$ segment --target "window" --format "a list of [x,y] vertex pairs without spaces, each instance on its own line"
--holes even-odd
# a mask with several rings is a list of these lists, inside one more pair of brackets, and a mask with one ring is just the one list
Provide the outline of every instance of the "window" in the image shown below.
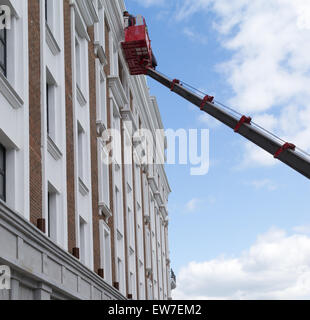
[[0,199],[4,201],[6,201],[6,150],[0,143]]
[[80,217],[80,225],[79,223],[80,231],[80,256],[81,262],[85,264],[86,262],[86,223],[83,218]]
[[45,19],[47,23],[48,21],[48,0],[45,0]]
[[97,97],[96,95],[97,107],[97,124],[101,124],[103,130],[107,128],[107,101],[106,97],[107,93],[106,78],[106,76],[98,59],[96,61],[96,91]]
[[133,251],[135,247],[134,235],[135,237],[134,230],[134,217],[132,212],[129,207],[128,210],[128,233],[129,245]]
[[99,21],[97,25],[98,34],[97,35],[99,43],[102,47],[104,51],[105,49],[105,15],[104,8],[101,3],[101,1],[99,1],[99,9],[98,11]]
[[51,31],[52,31],[53,27],[54,9],[54,1],[52,0],[45,0],[45,17],[46,23]]
[[46,116],[47,126],[46,128],[48,136],[56,143],[56,110],[57,88],[56,81],[49,69],[46,69]]
[[81,90],[81,48],[80,43],[78,39],[79,38],[76,38],[75,43],[76,62],[76,79],[77,85]]
[[50,93],[49,95],[50,91],[50,87],[49,84],[46,84],[46,106],[47,122],[47,132],[49,136],[50,130],[50,112],[49,114],[50,108]]
[[118,259],[117,268],[119,279],[119,291],[122,292],[124,291],[125,287],[125,282],[124,271],[124,267],[123,260],[119,258]]
[[100,140],[98,143],[99,152],[98,153],[100,156],[98,164],[99,166],[99,200],[100,204],[105,204],[107,208],[110,208],[110,200],[109,179],[109,157]]
[[104,278],[107,283],[112,284],[112,272],[111,251],[111,240],[110,231],[107,226],[103,220],[101,220],[100,223],[100,231],[101,259],[101,267],[103,268],[104,272]]
[[146,268],[151,269],[151,239],[150,232],[147,228],[146,233],[146,240],[145,238],[146,244]]
[[[6,78],[7,74],[7,30],[4,28],[0,30],[0,71]],[[2,15],[2,12],[1,13]]]
[[57,196],[55,192],[53,191],[52,190],[50,186],[49,185],[48,200],[48,237],[56,241],[57,239],[57,232],[56,234],[57,227],[56,223],[57,219],[57,207],[56,198]]
[[137,233],[138,249],[138,257],[141,259],[143,259],[144,255],[143,248],[143,235],[142,230],[140,225],[138,225]]
[[121,195],[119,190],[116,186],[115,189],[115,211],[117,222],[117,227],[119,231],[123,232],[123,223],[122,210]]
[[119,71],[118,70],[118,55],[117,50],[114,43],[112,34],[111,31],[109,36],[110,42],[110,61],[111,71],[111,75],[115,75],[114,76],[118,75]]
[[84,131],[82,127],[78,121],[78,165],[79,173],[79,177],[83,182],[84,174],[84,156],[83,152],[84,146]]
[[101,118],[106,127],[107,127],[107,117],[106,100],[107,89],[106,86],[106,79],[102,73],[100,75],[100,94],[101,112]]

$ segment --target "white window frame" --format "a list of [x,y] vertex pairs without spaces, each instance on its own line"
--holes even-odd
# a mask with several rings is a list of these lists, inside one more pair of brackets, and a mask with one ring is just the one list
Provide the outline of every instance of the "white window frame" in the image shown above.
[[104,271],[104,279],[108,284],[112,285],[112,266],[111,245],[111,235],[109,227],[106,224],[103,220],[100,220],[100,261],[101,267]]
[[97,124],[102,126],[102,130],[108,129],[107,128],[107,78],[101,65],[99,59],[96,59],[96,90],[97,120]]
[[99,194],[99,204],[103,204],[108,208],[110,209],[110,191],[109,184],[110,186],[109,166],[108,162],[109,156],[102,141],[102,139],[98,138],[98,180],[99,186],[98,190]]

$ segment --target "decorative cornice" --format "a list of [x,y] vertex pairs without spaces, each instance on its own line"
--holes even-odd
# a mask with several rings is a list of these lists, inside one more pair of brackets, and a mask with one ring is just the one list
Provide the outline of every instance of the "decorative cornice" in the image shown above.
[[61,50],[51,30],[50,29],[49,25],[46,22],[46,42],[52,53],[55,56],[61,52]]
[[7,79],[3,74],[4,73],[0,72],[0,91],[13,108],[16,109],[22,108],[22,107],[24,104],[23,100],[11,85],[9,81]]
[[99,209],[101,214],[105,217],[105,222],[108,224],[109,223],[109,219],[112,217],[112,213],[110,209],[105,203],[101,202],[99,204]]
[[82,91],[78,85],[78,84],[76,85],[77,99],[78,101],[81,106],[85,106],[87,103],[87,101]]
[[92,0],[76,0],[82,16],[85,22],[88,27],[99,21],[99,19],[96,8],[95,9],[94,4]]
[[103,47],[101,46],[103,45],[97,44],[95,43],[96,48],[97,52],[97,55],[100,61],[104,68],[107,65],[108,61],[108,60]]
[[[160,208],[160,210],[164,218],[166,218],[168,215],[168,211],[165,205],[161,205]],[[165,220],[165,224],[169,222]]]
[[148,182],[154,195],[154,199],[155,197],[155,195],[158,189],[158,188],[155,177],[154,176],[150,176],[146,179],[148,179]]
[[87,196],[89,194],[89,190],[88,188],[82,180],[83,179],[79,178],[79,189],[80,193],[84,196]]
[[124,90],[119,77],[117,76],[108,76],[108,85],[111,90],[116,103],[120,109],[124,109],[127,104],[128,106],[128,100],[127,98]]
[[159,206],[160,207],[161,207],[163,203],[163,199],[161,193],[157,191],[157,192],[154,193],[155,198]]
[[51,156],[57,161],[61,159],[63,155],[62,153],[53,140],[48,135],[47,142],[47,149]]
[[137,130],[137,125],[133,114],[131,110],[132,109],[127,108],[126,109],[122,109],[120,113],[121,113],[122,120],[125,121],[130,121],[132,123],[133,127],[133,132],[136,132]]

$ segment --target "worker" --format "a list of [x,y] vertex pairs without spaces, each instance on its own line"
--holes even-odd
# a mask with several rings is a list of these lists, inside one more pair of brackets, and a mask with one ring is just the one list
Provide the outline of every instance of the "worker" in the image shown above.
[[[124,11],[123,14],[125,25],[125,29],[126,29],[133,26],[140,25],[144,24],[146,28],[146,32],[148,33],[148,29],[145,22],[144,18],[140,15],[137,16],[137,18],[129,13],[128,11]],[[158,66],[156,58],[153,52],[152,53],[152,66],[155,70],[157,66]]]
[[123,15],[125,22],[125,29],[127,29],[127,28],[135,25],[136,23],[136,18],[127,11],[124,11]]

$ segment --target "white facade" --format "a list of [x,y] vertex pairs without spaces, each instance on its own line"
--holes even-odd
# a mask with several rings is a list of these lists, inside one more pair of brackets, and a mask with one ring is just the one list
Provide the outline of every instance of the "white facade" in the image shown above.
[[[130,76],[121,48],[124,35],[122,14],[125,9],[124,0],[70,0],[70,32],[72,75],[73,135],[75,231],[76,246],[79,250],[79,261],[68,253],[69,227],[68,209],[67,146],[66,82],[65,49],[65,18],[62,1],[54,0],[40,1],[40,17],[41,123],[37,123],[41,130],[42,190],[42,217],[46,222],[45,235],[30,224],[30,186],[29,99],[30,86],[29,81],[28,15],[28,0],[8,0],[12,10],[11,30],[7,30],[6,39],[7,48],[6,73],[0,72],[0,151],[4,149],[5,161],[4,199],[0,196],[0,239],[9,244],[6,248],[0,248],[0,262],[12,266],[15,286],[10,298],[22,298],[25,291],[32,298],[97,299],[171,299],[167,203],[170,190],[163,164],[156,164],[157,150],[150,151],[150,139],[156,141],[156,129],[163,129],[156,98],[150,95],[145,76]],[[98,192],[98,215],[99,253],[95,248],[93,212],[95,208],[93,203],[94,195],[92,176],[92,153],[91,108],[96,108],[96,137]],[[91,81],[89,58],[89,45],[92,40],[95,48],[95,106],[90,103]],[[96,275],[95,262],[98,256],[100,270],[104,270],[103,279]],[[108,128],[115,130],[121,134],[110,141],[107,133]],[[91,39],[88,28],[94,26],[94,40]],[[106,160],[113,154],[113,162],[110,166]],[[160,156],[164,154],[164,138],[162,137],[162,150]],[[6,214],[11,221],[4,219]]]

